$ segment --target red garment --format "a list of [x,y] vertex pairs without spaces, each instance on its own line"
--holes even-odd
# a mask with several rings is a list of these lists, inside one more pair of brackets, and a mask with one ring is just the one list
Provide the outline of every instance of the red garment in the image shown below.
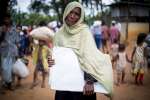
[[119,40],[119,36],[120,32],[119,31],[115,26],[111,26],[110,30],[110,34],[111,42],[113,43],[116,38],[117,42]]
[[105,25],[101,27],[102,35],[103,39],[108,40],[109,38],[109,28]]

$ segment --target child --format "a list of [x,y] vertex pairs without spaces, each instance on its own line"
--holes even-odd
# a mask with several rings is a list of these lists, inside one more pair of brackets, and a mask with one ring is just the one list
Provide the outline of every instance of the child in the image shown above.
[[111,51],[112,63],[113,69],[114,67],[115,65],[116,67],[116,57],[118,53],[119,44],[118,43],[116,38],[111,46]]
[[38,83],[37,80],[38,76],[38,72],[40,72],[41,70],[42,74],[42,81],[41,88],[45,88],[45,79],[48,69],[48,67],[47,58],[50,53],[50,50],[49,50],[47,42],[43,40],[39,40],[39,45],[36,45],[34,50],[33,53],[33,64],[36,66],[34,72],[33,83],[31,87],[31,89],[35,87]]
[[35,48],[33,52],[33,64],[37,67],[35,67],[33,79],[33,83],[31,87],[31,89],[35,87],[38,83],[37,80],[38,76],[38,72],[41,71],[42,73],[42,81],[41,88],[45,88],[45,79],[48,69],[48,64],[47,60],[49,55],[51,55],[50,48],[52,48],[52,43],[54,34],[53,31],[52,31],[46,27],[44,26],[42,27],[40,27],[31,31],[30,35],[34,38],[38,40],[39,43],[36,46],[35,44]]
[[116,57],[116,65],[117,79],[117,85],[121,85],[119,84],[124,83],[125,73],[125,68],[128,60],[128,62],[130,62],[126,53],[125,49],[125,45],[123,44],[119,44],[119,51]]
[[142,33],[138,35],[137,42],[136,41],[137,45],[134,49],[133,53],[132,54],[132,59],[134,67],[133,70],[133,74],[135,77],[135,84],[140,85],[144,84],[143,83],[144,75],[144,67],[145,63],[144,56],[144,47],[145,49],[144,41],[146,37],[146,34]]

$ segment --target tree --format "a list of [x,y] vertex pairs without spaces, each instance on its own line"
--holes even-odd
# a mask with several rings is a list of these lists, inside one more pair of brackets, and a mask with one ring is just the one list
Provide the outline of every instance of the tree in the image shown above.
[[53,0],[49,1],[48,5],[45,0],[35,0],[37,1],[33,1],[30,6],[30,10],[32,10],[34,12],[38,13],[42,12],[47,15],[49,15],[50,12],[51,14],[50,10],[53,10],[56,15],[58,16],[57,19],[58,20],[62,23],[62,18],[64,10],[67,4],[72,1],[79,1],[77,0]]
[[46,4],[45,0],[37,0],[33,2],[32,2],[29,8],[29,10],[35,13],[39,13],[42,12],[46,14],[50,13],[49,12],[50,6],[47,4]]
[[2,25],[2,21],[3,21],[5,15],[8,13],[12,14],[13,11],[14,13],[13,5],[14,7],[17,3],[17,0],[0,0],[0,13],[1,11],[0,18],[0,25]]
[[7,9],[9,1],[10,0],[0,0],[0,13],[1,11],[0,18],[0,26],[2,23],[3,19],[6,14],[8,10]]
[[44,14],[33,13],[27,14],[29,13],[25,13],[19,12],[21,13],[16,13],[15,18],[14,16],[14,21],[16,25],[26,25],[24,26],[33,25],[40,25],[38,24],[42,21],[49,23],[48,22],[55,20],[55,16],[52,17],[43,15]]

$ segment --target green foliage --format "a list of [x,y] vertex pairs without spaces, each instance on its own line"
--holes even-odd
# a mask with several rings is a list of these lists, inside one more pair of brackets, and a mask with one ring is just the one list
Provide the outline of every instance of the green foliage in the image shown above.
[[50,3],[46,3],[45,0],[36,0],[31,4],[29,9],[33,12],[39,13],[42,12],[47,15],[49,14],[50,10],[53,10],[54,12],[57,16],[56,15],[57,20],[59,20],[62,24],[62,19],[64,10],[66,6],[69,2],[76,1],[80,1],[78,0],[52,0],[48,2]]
[[8,0],[9,2],[9,6],[13,7],[13,6],[17,5],[17,0]]
[[7,13],[11,13],[13,9],[12,10],[13,6],[15,6],[17,4],[17,0],[0,0],[0,14],[1,12],[0,17],[0,25],[1,25],[4,17]]
[[31,4],[29,8],[29,10],[31,10],[33,12],[40,13],[41,12],[45,12],[43,13],[48,14],[50,9],[50,6],[47,4],[46,4],[45,0],[36,0],[32,3]]
[[[44,20],[44,21],[48,22],[52,20],[57,20],[61,22],[62,24],[62,19],[64,10],[66,6],[69,2],[76,1],[80,1],[78,0],[50,0],[47,4],[46,0],[32,0],[34,1],[30,4],[29,9],[29,10],[31,14],[27,14],[19,12],[16,12],[15,8],[12,12],[13,18],[15,20],[16,24],[29,25],[31,24],[32,25],[36,24],[36,26],[39,22]],[[102,11],[103,8],[101,6],[101,10],[99,9],[98,8],[99,5],[102,6],[104,5],[102,3],[101,0],[82,0],[82,4],[85,5],[89,6],[90,7],[94,6],[98,9],[96,10]],[[96,16],[90,17],[86,17],[86,22],[88,23],[92,23],[93,20],[102,19],[102,15],[106,13],[105,12],[103,13],[99,12]],[[50,11],[54,11],[51,13],[54,13],[55,16],[51,17],[50,15]],[[10,1],[14,1],[16,0],[12,0]],[[43,14],[45,15],[41,15],[41,13]]]
[[55,16],[53,17],[47,16],[41,15],[43,14],[33,13],[29,14],[25,13],[19,13],[15,15],[13,19],[14,19],[15,24],[18,25],[18,24],[21,25],[37,25],[42,21],[47,22],[45,23],[49,23],[51,21],[55,20]]

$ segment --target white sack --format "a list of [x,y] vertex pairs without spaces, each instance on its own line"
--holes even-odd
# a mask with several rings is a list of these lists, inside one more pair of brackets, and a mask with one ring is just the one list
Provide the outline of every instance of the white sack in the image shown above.
[[18,59],[13,66],[12,70],[14,74],[20,76],[21,78],[25,78],[29,75],[29,71],[27,67],[21,60],[22,59]]
[[[68,48],[58,47],[54,47],[53,50],[53,58],[55,61],[55,66],[54,64],[51,68],[50,66],[49,82],[50,88],[54,90],[71,91],[83,91],[83,88],[85,83],[84,78],[84,74],[82,70],[80,69],[80,65],[78,61],[77,57],[73,51],[72,49]],[[94,88],[95,92],[105,93],[106,94],[108,93],[102,85],[97,82],[95,83],[94,84]]]
[[34,38],[40,40],[38,39],[42,40],[46,40],[51,41],[52,40],[54,36],[54,32],[47,27],[39,27],[35,29],[33,29],[30,33],[30,35]]

